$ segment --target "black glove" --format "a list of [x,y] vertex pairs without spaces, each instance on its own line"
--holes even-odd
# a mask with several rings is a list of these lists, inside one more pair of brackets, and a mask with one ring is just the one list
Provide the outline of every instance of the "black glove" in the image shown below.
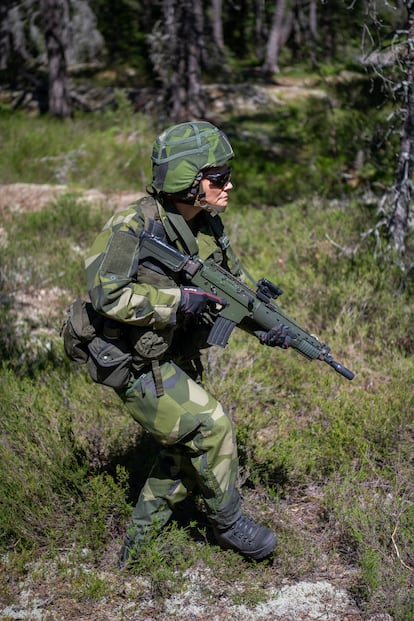
[[206,292],[199,287],[187,286],[181,286],[181,299],[179,307],[179,311],[184,313],[193,315],[200,314],[208,309],[218,311],[227,304],[222,298]]
[[277,346],[286,349],[289,347],[291,340],[289,333],[289,328],[284,325],[280,325],[274,327],[267,332],[263,331],[259,333],[259,338],[261,343],[273,347]]

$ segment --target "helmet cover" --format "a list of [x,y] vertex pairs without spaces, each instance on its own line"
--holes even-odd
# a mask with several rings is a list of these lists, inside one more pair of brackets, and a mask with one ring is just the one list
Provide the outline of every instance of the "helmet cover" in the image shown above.
[[156,191],[174,194],[179,193],[192,187],[195,181],[198,187],[198,176],[201,170],[212,167],[221,166],[234,156],[234,152],[226,135],[220,130],[209,122],[187,122],[169,127],[155,140],[152,153],[153,173],[153,186]]

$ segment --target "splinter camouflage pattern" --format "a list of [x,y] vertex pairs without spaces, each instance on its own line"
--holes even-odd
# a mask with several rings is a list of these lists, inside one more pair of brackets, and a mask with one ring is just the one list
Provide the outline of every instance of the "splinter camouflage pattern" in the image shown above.
[[165,130],[154,143],[152,155],[153,169],[153,187],[158,191],[169,193],[176,193],[191,187],[199,172],[204,169],[223,165],[234,156],[233,150],[225,134],[213,125],[207,122],[181,123]]
[[128,535],[136,547],[144,539],[147,529],[155,523],[162,526],[169,520],[176,505],[185,500],[189,492],[196,488],[201,492],[209,517],[217,525],[223,527],[234,522],[240,515],[239,500],[236,489],[238,473],[238,460],[232,422],[223,407],[174,363],[166,362],[161,365],[165,394],[158,399],[155,395],[154,381],[150,372],[135,380],[121,396],[134,419],[164,447],[158,452],[155,463],[141,493],[128,530]]
[[[153,370],[149,361],[139,357],[127,387],[117,391],[133,417],[161,446],[151,473],[141,493],[134,511],[128,534],[135,547],[139,547],[148,529],[155,524],[163,526],[171,516],[173,508],[195,487],[202,495],[210,521],[223,529],[237,520],[240,514],[240,502],[237,490],[238,461],[232,421],[219,403],[207,393],[197,381],[197,366],[193,361],[199,359],[200,340],[203,348],[203,334],[207,335],[212,325],[180,325],[178,309],[181,298],[179,284],[170,277],[138,263],[140,233],[155,220],[164,224],[169,215],[153,197],[147,197],[112,217],[97,237],[85,262],[88,290],[95,309],[108,317],[127,324],[126,329],[139,337],[141,333],[147,338],[149,332],[165,345],[158,356],[164,394],[157,396]],[[200,230],[195,232],[201,259],[211,256],[231,270],[226,252],[220,248],[210,227],[211,215],[202,213]],[[182,226],[187,226],[182,218]]]
[[96,239],[85,262],[86,269],[87,287],[93,304],[96,310],[111,318],[139,326],[150,326],[156,329],[161,329],[172,323],[180,300],[180,289],[172,280],[164,277],[165,286],[160,286],[162,279],[158,282],[154,273],[155,285],[144,282],[139,282],[137,274],[138,270],[139,236],[146,227],[146,221],[141,209],[132,206],[114,215],[106,224]]

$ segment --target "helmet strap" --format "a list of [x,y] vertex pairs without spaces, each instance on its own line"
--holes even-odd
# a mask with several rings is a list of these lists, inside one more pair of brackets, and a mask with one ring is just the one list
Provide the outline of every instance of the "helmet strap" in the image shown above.
[[203,209],[213,217],[217,216],[220,213],[224,212],[224,208],[212,205],[205,201],[206,192],[201,192],[203,193],[198,194],[194,202],[194,206],[199,207]]

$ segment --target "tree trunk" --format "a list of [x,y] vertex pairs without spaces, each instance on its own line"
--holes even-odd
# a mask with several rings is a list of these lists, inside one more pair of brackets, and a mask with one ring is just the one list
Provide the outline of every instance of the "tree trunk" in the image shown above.
[[276,0],[271,29],[266,49],[265,60],[263,68],[265,72],[272,74],[279,71],[278,61],[280,46],[280,38],[282,25],[286,9],[286,0]]
[[271,30],[266,48],[265,59],[263,66],[263,71],[268,74],[271,74],[279,72],[279,68],[278,63],[280,50],[286,42],[292,29],[292,13],[290,8],[287,8],[287,0],[276,0]]
[[222,20],[222,0],[212,0],[212,18],[213,34],[214,44],[216,45],[218,52],[222,53],[224,49],[223,27]]
[[255,24],[255,42],[256,56],[259,62],[264,62],[264,44],[266,39],[265,32],[265,22],[264,18],[265,14],[265,0],[254,0]]
[[174,122],[180,122],[192,119],[201,119],[205,112],[205,105],[201,95],[201,60],[203,48],[203,13],[201,0],[163,0],[164,25],[167,44],[167,48],[162,56],[165,60],[164,66],[158,68],[162,72],[166,103],[169,119]]
[[187,120],[189,116],[193,118],[200,118],[204,116],[205,112],[205,105],[201,95],[201,61],[203,44],[203,11],[202,0],[193,0],[191,4],[193,8],[193,19],[188,24],[190,31],[187,35],[188,39],[188,46],[186,51],[188,71],[187,80],[187,99],[188,103],[187,110],[184,109],[184,120]]
[[315,42],[317,38],[317,5],[316,0],[310,0],[309,7],[309,29],[311,37]]
[[316,52],[317,36],[317,7],[316,0],[310,0],[309,9],[309,47],[311,63],[314,70],[317,66],[317,56]]
[[65,50],[65,30],[67,26],[68,16],[68,8],[66,0],[40,0],[40,7],[43,33],[47,52],[48,66],[48,108],[50,113],[55,116],[61,118],[68,118],[71,114],[71,109],[70,98],[67,85],[67,72]]
[[6,70],[7,68],[10,49],[10,37],[8,25],[8,14],[10,6],[10,0],[4,0],[0,4],[0,70]]
[[392,212],[389,223],[388,232],[391,244],[401,256],[405,251],[405,240],[409,227],[410,205],[413,189],[412,176],[414,168],[414,1],[406,2],[408,14],[407,54],[406,59],[407,70],[406,74],[405,99],[403,106],[405,116],[401,135],[400,150],[395,179],[395,185]]

